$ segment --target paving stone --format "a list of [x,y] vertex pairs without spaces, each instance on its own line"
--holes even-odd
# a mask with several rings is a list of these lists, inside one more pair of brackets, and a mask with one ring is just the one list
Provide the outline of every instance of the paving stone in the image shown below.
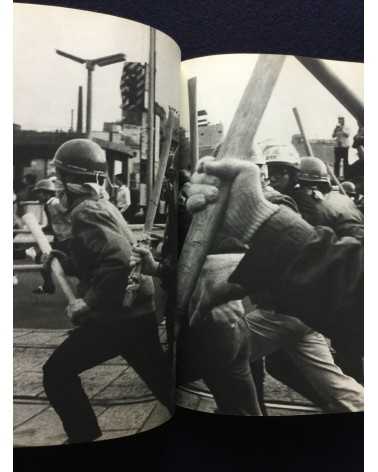
[[19,348],[14,348],[13,353],[13,363],[14,375],[24,372],[40,370],[46,361],[53,351],[49,349]]
[[319,414],[319,413],[304,411],[298,411],[288,410],[283,408],[281,409],[275,408],[273,409],[267,408],[268,415],[271,416],[299,416],[310,415]]
[[[33,446],[56,445],[64,443],[67,439],[67,437],[63,429],[60,419],[52,408],[49,408],[40,414],[19,426],[14,429],[14,446]],[[103,412],[104,408],[102,407],[95,407],[94,410],[97,415]]]
[[49,345],[58,346],[65,340],[66,336],[66,330],[35,330],[30,333],[26,334],[21,338],[18,338],[16,343],[32,347],[36,345]]
[[138,432],[137,428],[133,429],[115,430],[109,430],[103,431],[103,433],[101,437],[94,441],[97,442],[102,442],[100,441],[119,439],[129,436],[134,435]]
[[43,387],[42,378],[42,371],[23,371],[14,376],[13,388],[13,392],[14,396],[21,396],[36,397],[44,391]]
[[40,413],[47,408],[46,404],[15,403],[13,409],[13,423],[14,427],[16,427]]
[[146,402],[144,403],[140,403],[125,405],[108,407],[104,413],[99,418],[99,423],[100,427],[103,431],[112,430],[139,430],[143,425],[146,420],[151,413],[157,402]]
[[29,329],[14,329],[13,332],[13,341],[20,340],[20,338],[21,338],[27,334],[32,333],[33,330]]
[[172,416],[167,408],[159,402],[157,400],[156,404],[149,417],[148,417],[140,430],[141,432],[150,430],[157,427],[170,420]]
[[215,401],[211,399],[206,398],[202,398],[197,408],[197,411],[200,411],[210,413],[214,413],[217,407]]
[[291,389],[274,378],[268,374],[266,374],[264,385],[264,395],[265,401],[290,401],[296,403],[308,405],[312,405],[312,403],[307,399]]
[[[121,373],[125,370],[125,366],[119,366],[102,365],[94,367],[94,368],[84,372],[80,375],[85,391],[89,398],[91,398],[98,393],[104,389],[112,382],[119,377]],[[104,398],[109,398],[106,393]]]
[[109,385],[108,385],[106,389],[93,396],[96,399],[103,399],[107,398],[116,399],[125,399],[130,397],[135,398],[142,397],[146,395],[151,395],[151,391],[147,386],[130,366],[123,374]]
[[178,389],[176,392],[176,405],[185,408],[195,410],[197,410],[201,399],[202,398],[197,395],[191,394]]

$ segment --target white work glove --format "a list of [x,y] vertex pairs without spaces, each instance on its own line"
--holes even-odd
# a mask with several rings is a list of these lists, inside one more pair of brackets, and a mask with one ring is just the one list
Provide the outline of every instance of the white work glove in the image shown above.
[[69,319],[73,325],[77,326],[81,324],[88,317],[90,312],[90,308],[86,302],[81,298],[77,298],[74,302],[67,305],[66,310],[66,315]]
[[256,231],[268,218],[278,210],[278,206],[266,201],[261,184],[259,167],[248,161],[230,158],[220,160],[207,156],[199,161],[196,171],[193,175],[190,183],[185,185],[184,191],[188,198],[187,203],[187,208],[191,213],[195,213],[216,202],[222,182],[227,182],[231,184],[229,197],[223,221],[223,225],[218,234],[215,248],[225,241],[232,241],[236,244],[225,244],[229,250],[232,245],[239,248],[248,244]]

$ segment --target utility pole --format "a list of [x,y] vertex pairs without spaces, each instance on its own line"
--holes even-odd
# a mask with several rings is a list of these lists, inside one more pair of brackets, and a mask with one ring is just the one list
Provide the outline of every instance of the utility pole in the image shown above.
[[190,143],[191,165],[191,170],[193,174],[195,170],[198,160],[199,153],[198,144],[198,128],[197,105],[197,77],[193,77],[188,80],[189,111],[190,121]]
[[73,132],[74,114],[74,109],[71,109],[71,121],[70,128],[70,132]]
[[95,66],[103,67],[109,65],[116,63],[125,61],[126,57],[124,53],[115,54],[94,59],[90,60],[88,59],[84,59],[57,49],[56,52],[57,54],[81,64],[85,64],[87,71],[87,93],[86,116],[86,133],[88,137],[91,133],[92,121],[92,74],[94,70]]
[[148,148],[147,171],[147,203],[151,197],[153,186],[154,162],[155,145],[154,147],[155,123],[155,85],[156,63],[156,30],[150,26],[149,35],[149,61],[148,68],[149,72],[148,77],[148,118],[147,122],[148,130]]
[[82,86],[79,86],[78,91],[78,100],[77,119],[77,129],[76,127],[77,133],[82,134],[83,130],[83,112],[82,93]]

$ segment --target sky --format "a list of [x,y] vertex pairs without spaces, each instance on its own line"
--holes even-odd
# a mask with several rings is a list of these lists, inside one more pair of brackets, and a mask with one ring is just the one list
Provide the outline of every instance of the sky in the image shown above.
[[[291,142],[291,135],[299,133],[292,110],[293,106],[298,108],[305,130],[309,138],[330,138],[336,123],[338,115],[344,116],[353,133],[358,129],[355,121],[348,111],[292,56],[287,56],[274,90],[263,117],[256,135],[256,143],[270,138],[283,142]],[[182,62],[182,71],[184,79],[182,83],[182,118],[184,126],[188,129],[187,79],[197,76],[197,103],[198,109],[207,109],[209,121],[214,123],[221,122],[227,131],[245,87],[250,77],[258,55],[246,54],[229,54],[227,55],[210,56]],[[358,63],[331,61],[325,61],[330,67],[359,97],[363,99],[363,65]]]
[[[57,7],[22,4],[14,4],[14,122],[20,124],[23,129],[48,130],[62,129],[66,130],[70,127],[71,109],[74,108],[75,124],[76,120],[78,86],[83,84],[83,97],[85,106],[86,88],[86,71],[85,66],[57,55],[54,49],[60,49],[80,57],[89,59],[117,53],[125,53],[127,61],[148,62],[149,40],[149,28],[142,24],[108,15]],[[156,100],[167,109],[168,105],[178,109],[180,105],[180,51],[175,42],[163,33],[157,31],[156,58]],[[121,117],[120,79],[123,63],[102,67],[96,67],[93,76],[93,91],[92,130],[101,130],[104,121],[118,121]]]

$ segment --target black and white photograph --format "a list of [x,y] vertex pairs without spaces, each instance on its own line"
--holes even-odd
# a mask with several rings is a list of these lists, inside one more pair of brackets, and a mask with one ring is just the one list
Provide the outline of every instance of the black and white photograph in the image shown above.
[[222,415],[257,416],[281,416],[363,412],[363,292],[364,174],[363,64],[280,55],[227,54],[190,60],[182,62],[181,116],[187,139],[184,158],[185,167],[180,189],[177,307],[179,334],[177,345],[177,405],[193,410]]
[[165,34],[146,25],[108,15],[57,7],[17,4],[14,8],[13,240],[14,338],[14,446],[42,446],[88,442],[133,435],[156,427],[169,420],[175,410],[173,299],[166,287],[174,286],[176,261],[175,216],[175,179],[178,155],[180,90],[180,51],[176,43]]

